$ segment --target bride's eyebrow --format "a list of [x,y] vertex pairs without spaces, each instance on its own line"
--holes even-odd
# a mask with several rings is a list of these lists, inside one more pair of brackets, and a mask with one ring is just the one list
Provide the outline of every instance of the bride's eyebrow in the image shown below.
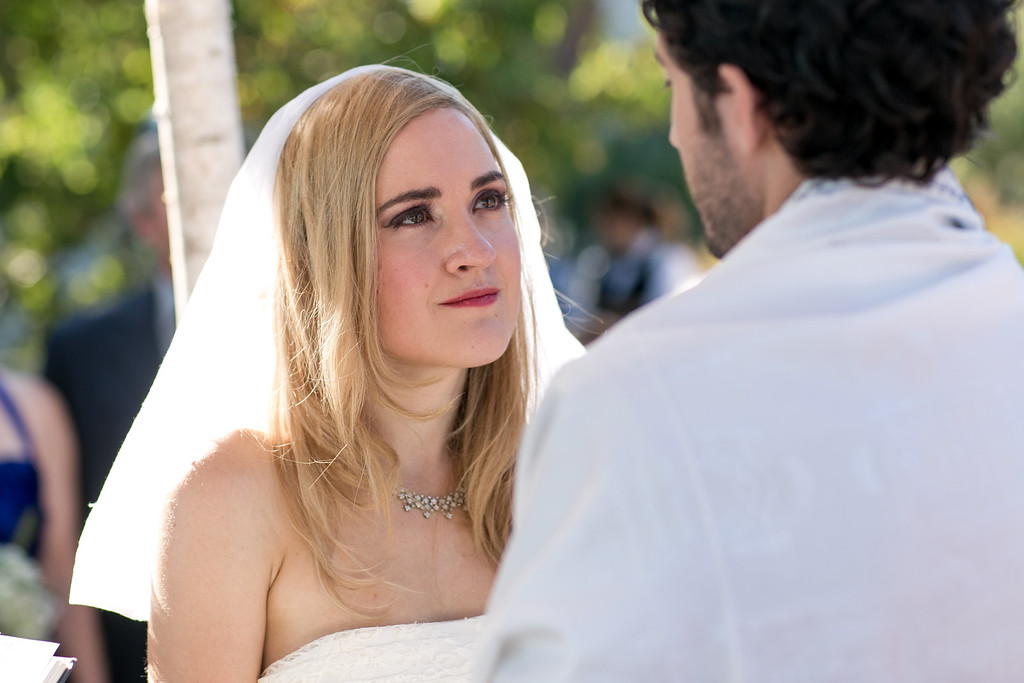
[[499,171],[495,170],[478,177],[471,182],[471,189],[477,189],[493,181],[498,180],[505,181],[505,176]]
[[435,199],[441,196],[440,190],[436,187],[431,186],[426,188],[412,190],[404,192],[389,199],[376,209],[376,215],[378,216],[392,206],[407,201],[412,200]]
[[[376,213],[378,217],[389,208],[395,205],[403,202],[412,200],[435,199],[441,196],[440,190],[437,187],[431,186],[426,188],[410,190],[399,194],[389,199],[383,203],[377,208]],[[505,177],[500,171],[494,170],[478,177],[471,182],[471,189],[477,189],[497,180],[505,181]]]

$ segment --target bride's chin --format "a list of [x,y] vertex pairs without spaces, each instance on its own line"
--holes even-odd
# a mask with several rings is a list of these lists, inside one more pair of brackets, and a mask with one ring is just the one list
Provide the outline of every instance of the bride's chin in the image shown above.
[[474,353],[475,361],[464,365],[468,369],[479,368],[493,363],[500,359],[507,351],[511,340],[505,340],[504,343],[495,344],[492,348],[486,349],[480,349],[480,353]]

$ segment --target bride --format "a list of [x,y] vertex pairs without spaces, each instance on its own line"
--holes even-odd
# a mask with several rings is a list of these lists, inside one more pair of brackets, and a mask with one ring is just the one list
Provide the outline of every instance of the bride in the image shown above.
[[[72,599],[148,619],[150,680],[464,680],[494,573],[509,533],[512,471],[519,436],[539,390],[556,367],[581,351],[562,324],[539,246],[539,230],[522,168],[491,134],[482,116],[451,85],[403,69],[379,66],[358,68],[308,90],[278,112],[262,133],[230,190],[216,245],[152,391],[89,519],[79,552]],[[125,569],[109,568],[109,557],[125,557]],[[166,481],[178,481],[163,505]]]

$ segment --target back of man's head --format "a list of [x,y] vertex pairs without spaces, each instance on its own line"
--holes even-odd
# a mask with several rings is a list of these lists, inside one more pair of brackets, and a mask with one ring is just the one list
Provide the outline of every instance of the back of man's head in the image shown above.
[[692,77],[702,122],[714,121],[713,97],[723,91],[717,68],[726,63],[740,67],[762,96],[761,107],[775,129],[776,136],[800,172],[809,177],[876,179],[898,178],[929,180],[949,159],[967,150],[987,121],[987,104],[1004,89],[1008,70],[1016,55],[1016,43],[1009,13],[1016,0],[643,0],[644,13],[663,37],[672,58]]
[[122,162],[121,181],[118,198],[118,208],[128,221],[132,223],[134,214],[157,210],[164,211],[163,206],[155,207],[151,187],[154,177],[161,174],[161,158],[157,131],[155,126],[146,126],[134,137],[126,151]]
[[165,276],[170,277],[170,253],[167,212],[164,201],[164,188],[158,135],[155,126],[146,126],[133,139],[124,156],[121,183],[117,206],[120,215],[142,243],[153,250],[157,267]]

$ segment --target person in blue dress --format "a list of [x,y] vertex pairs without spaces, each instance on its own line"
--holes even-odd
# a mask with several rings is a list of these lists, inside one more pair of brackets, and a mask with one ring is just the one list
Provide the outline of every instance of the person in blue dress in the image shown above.
[[68,606],[68,593],[80,525],[78,493],[78,457],[75,435],[63,401],[48,383],[33,376],[0,369],[0,546],[5,558],[2,571],[14,571],[14,567],[37,566],[40,580],[39,594],[51,593],[52,602],[37,601],[36,606],[12,599],[0,599],[0,630],[8,635],[52,639],[61,643],[61,654],[76,657],[75,680],[79,683],[102,683],[108,679],[99,636],[97,614],[89,608]]

